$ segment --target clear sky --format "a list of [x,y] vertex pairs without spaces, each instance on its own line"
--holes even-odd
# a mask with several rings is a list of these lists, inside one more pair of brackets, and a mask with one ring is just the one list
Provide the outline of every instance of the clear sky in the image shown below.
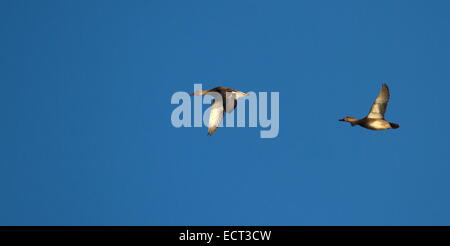
[[[104,0],[56,1],[8,0],[0,3],[0,225],[450,225],[450,116],[449,112],[450,72],[450,1],[169,1],[122,1]],[[178,91],[192,92],[194,83],[202,83],[205,89],[220,85],[244,91],[280,92],[280,133],[275,139],[259,139],[260,128],[219,128],[213,137],[206,136],[207,128],[174,128],[169,120],[175,106],[170,103],[171,95]],[[344,116],[364,117],[383,83],[389,83],[392,97],[385,118],[401,125],[400,129],[376,132],[336,121]]]

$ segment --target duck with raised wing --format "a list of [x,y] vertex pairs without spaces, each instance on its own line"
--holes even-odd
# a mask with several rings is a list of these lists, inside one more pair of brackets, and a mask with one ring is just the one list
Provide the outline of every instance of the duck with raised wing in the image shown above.
[[377,130],[396,129],[400,127],[399,124],[394,123],[384,120],[384,116],[390,96],[389,89],[387,85],[383,83],[381,90],[378,95],[370,110],[369,114],[365,118],[359,119],[347,116],[345,118],[338,120],[348,122],[353,126],[358,125],[371,130]]
[[210,111],[210,115],[208,123],[208,135],[213,135],[223,118],[224,112],[231,113],[237,105],[237,99],[249,95],[246,93],[242,92],[229,88],[220,86],[209,90],[199,90],[189,95],[194,96],[210,95],[214,97],[211,104],[212,104]]

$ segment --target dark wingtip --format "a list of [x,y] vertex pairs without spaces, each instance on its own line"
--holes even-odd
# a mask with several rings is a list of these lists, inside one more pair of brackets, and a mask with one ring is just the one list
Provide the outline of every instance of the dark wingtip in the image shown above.
[[207,136],[208,134],[208,136],[212,136],[214,133],[216,129],[217,128],[211,128],[209,129],[208,130]]
[[390,123],[390,124],[393,130],[394,129],[397,129],[401,126],[398,124],[394,123]]

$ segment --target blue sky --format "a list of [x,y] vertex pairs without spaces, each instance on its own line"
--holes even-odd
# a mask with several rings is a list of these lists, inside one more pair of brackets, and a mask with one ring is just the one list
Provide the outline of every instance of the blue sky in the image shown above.
[[[450,88],[450,3],[446,1],[94,1],[17,1],[0,2],[0,225],[450,225],[450,121],[448,95]],[[220,128],[212,138],[206,135],[206,128],[174,128],[169,119],[176,105],[169,104],[172,94],[178,91],[192,92],[194,83],[202,83],[205,89],[221,85],[245,91],[280,92],[280,134],[274,139],[259,139],[259,128]],[[337,122],[344,116],[364,117],[383,83],[389,83],[392,97],[385,118],[401,125],[401,129],[377,132]]]

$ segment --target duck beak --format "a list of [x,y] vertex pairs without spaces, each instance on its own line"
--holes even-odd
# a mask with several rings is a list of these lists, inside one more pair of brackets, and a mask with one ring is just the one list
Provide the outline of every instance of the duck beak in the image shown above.
[[338,121],[345,121],[344,117],[343,119],[339,119]]
[[189,95],[192,96],[200,96],[204,95],[209,91],[204,90],[206,91],[202,90],[198,90],[193,93]]

